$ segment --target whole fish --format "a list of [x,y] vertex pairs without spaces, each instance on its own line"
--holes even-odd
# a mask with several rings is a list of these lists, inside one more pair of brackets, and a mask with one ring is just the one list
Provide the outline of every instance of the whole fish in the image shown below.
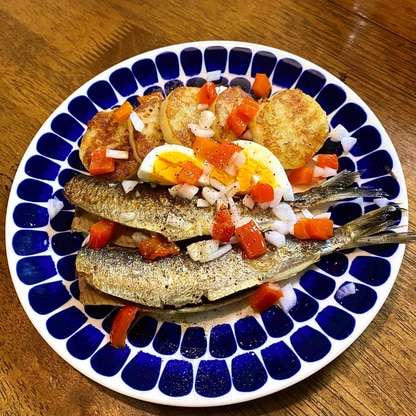
[[[152,187],[147,184],[137,184],[135,190],[128,193],[124,191],[121,183],[104,180],[98,177],[83,175],[77,175],[68,181],[63,190],[64,195],[70,203],[90,213],[126,226],[160,234],[172,241],[179,241],[200,236],[210,235],[216,211],[215,205],[202,208],[197,206],[198,195],[191,200],[172,196],[167,187],[160,186]],[[383,190],[352,186],[360,173],[343,171],[337,175],[316,186],[305,192],[295,194],[295,201],[288,201],[294,210],[311,209],[321,204],[350,198],[365,197],[376,198],[386,196]],[[271,209],[263,209],[257,205],[252,209],[246,207],[238,197],[235,202],[239,217],[252,217],[262,232],[269,230],[276,218]]]
[[280,249],[270,246],[266,255],[255,259],[247,259],[237,244],[233,249],[217,259],[204,263],[195,262],[184,252],[177,256],[163,258],[154,262],[145,260],[140,256],[137,249],[112,247],[96,250],[84,246],[79,250],[76,260],[76,272],[78,277],[86,280],[88,284],[107,294],[149,307],[161,309],[171,307],[180,309],[192,305],[199,305],[207,301],[215,301],[267,282],[275,282],[286,279],[305,269],[326,255],[338,250],[378,244],[416,242],[416,233],[409,232],[397,233],[391,232],[394,228],[401,210],[397,205],[388,205],[366,214],[334,230],[334,236],[326,241],[300,240],[287,236],[286,245]]

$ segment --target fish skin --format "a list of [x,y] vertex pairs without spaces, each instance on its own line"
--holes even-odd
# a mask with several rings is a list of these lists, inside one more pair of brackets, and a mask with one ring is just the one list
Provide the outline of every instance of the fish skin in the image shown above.
[[222,256],[210,262],[202,263],[192,261],[186,253],[152,262],[144,260],[135,249],[112,247],[96,250],[84,246],[79,250],[76,260],[76,272],[78,277],[85,278],[88,284],[105,293],[152,308],[174,307],[180,309],[187,306],[201,304],[205,298],[212,302],[267,282],[277,282],[288,278],[304,270],[324,256],[337,250],[375,244],[416,242],[416,233],[382,233],[393,229],[398,220],[396,215],[402,211],[397,205],[389,205],[368,213],[334,230],[334,237],[326,241],[300,240],[287,236],[286,245],[280,249],[270,246],[266,255],[256,259],[247,259],[238,245]]
[[[88,212],[126,226],[164,235],[169,241],[179,241],[201,236],[211,235],[212,227],[216,211],[215,205],[204,208],[197,207],[197,196],[190,201],[179,197],[172,197],[167,188],[162,186],[152,187],[147,184],[139,183],[134,190],[126,194],[123,189],[121,183],[107,181],[95,176],[81,175],[75,176],[68,181],[63,190],[63,194],[70,203]],[[295,201],[289,202],[296,211],[305,208],[312,208],[325,202],[331,202],[343,199],[361,197],[378,197],[385,196],[382,190],[374,189],[353,187],[354,180],[358,177],[358,172],[343,171],[334,177],[306,192],[295,194]],[[247,208],[239,198],[234,202],[241,217],[252,217],[262,232],[269,230],[276,219],[271,209],[262,209],[257,205],[252,209]],[[126,213],[132,213],[132,218],[126,218]]]

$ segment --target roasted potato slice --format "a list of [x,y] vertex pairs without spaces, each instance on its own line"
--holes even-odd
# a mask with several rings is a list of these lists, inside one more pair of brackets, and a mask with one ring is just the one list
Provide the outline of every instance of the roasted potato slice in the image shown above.
[[254,118],[250,121],[249,126],[253,140],[271,150],[278,158],[285,169],[293,169],[303,166],[309,162],[317,151],[322,147],[329,133],[329,126],[326,113],[316,101],[310,96],[297,89],[280,91],[267,100],[261,101],[259,110]]
[[160,115],[160,125],[165,141],[171,144],[177,144],[191,147],[195,137],[187,125],[190,123],[198,124],[200,116],[200,112],[198,109],[198,100],[197,95],[200,89],[197,87],[191,87],[181,86],[174,89],[161,104]]
[[134,110],[137,114],[143,123],[143,127],[141,131],[135,130],[130,120],[128,120],[128,124],[130,143],[135,157],[138,162],[141,163],[146,155],[155,147],[164,144],[164,140],[161,128],[160,127],[160,116],[161,100],[156,97],[146,101]]
[[120,123],[112,117],[113,110],[104,110],[99,112],[88,122],[86,131],[81,141],[79,151],[79,156],[82,163],[87,170],[91,160],[91,154],[94,149],[101,148],[119,150],[127,150],[129,154],[128,160],[115,160],[115,172],[103,175],[107,179],[119,181],[133,177],[137,174],[139,163],[136,159],[131,148],[129,138],[129,132],[127,126],[127,122]]
[[214,137],[217,141],[222,142],[227,140],[229,141],[233,141],[241,138],[232,131],[228,125],[227,120],[234,107],[240,104],[243,98],[251,95],[247,94],[240,86],[233,86],[226,89],[219,94],[217,96],[214,102],[210,105],[210,110],[215,114],[216,118],[211,128],[215,131]]

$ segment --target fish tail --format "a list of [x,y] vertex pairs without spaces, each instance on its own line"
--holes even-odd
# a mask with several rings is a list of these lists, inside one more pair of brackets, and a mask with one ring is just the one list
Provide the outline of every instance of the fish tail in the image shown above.
[[389,196],[383,189],[378,188],[362,187],[354,186],[355,181],[359,178],[360,172],[356,171],[343,170],[336,175],[328,179],[322,183],[302,193],[295,194],[295,200],[293,204],[293,207],[298,209],[309,208],[319,205],[348,199],[363,198],[381,198]]
[[337,229],[335,233],[349,236],[349,242],[343,246],[343,249],[353,248],[371,245],[390,244],[399,244],[403,243],[416,242],[416,232],[395,232],[400,221],[401,215],[405,210],[396,204],[391,204],[369,212]]

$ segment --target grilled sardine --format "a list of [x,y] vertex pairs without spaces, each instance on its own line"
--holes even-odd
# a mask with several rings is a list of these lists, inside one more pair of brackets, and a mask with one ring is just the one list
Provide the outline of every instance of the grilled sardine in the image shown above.
[[282,248],[269,247],[268,253],[257,259],[247,259],[237,245],[230,251],[213,261],[202,263],[193,261],[185,252],[177,256],[164,258],[153,262],[144,260],[135,249],[109,247],[98,250],[91,249],[85,246],[78,253],[76,261],[76,273],[79,278],[84,278],[92,286],[107,294],[150,307],[159,308],[170,306],[180,308],[184,306],[201,304],[204,300],[213,301],[227,297],[265,282],[274,282],[286,279],[307,268],[324,256],[337,250],[377,244],[416,242],[416,233],[397,233],[389,232],[397,222],[401,209],[396,205],[389,205],[372,211],[335,230],[333,238],[326,241],[298,240],[288,236],[286,245]]
[[[94,176],[78,175],[67,182],[62,192],[69,202],[88,212],[129,227],[160,234],[172,241],[178,241],[211,234],[212,226],[217,208],[213,206],[202,208],[197,207],[197,196],[190,201],[182,198],[171,196],[167,187],[152,187],[147,184],[138,184],[135,190],[126,194],[120,183],[107,181]],[[375,198],[385,196],[384,192],[378,189],[362,188],[352,186],[359,173],[344,171],[334,177],[317,186],[303,193],[295,194],[295,200],[289,202],[296,211],[305,208],[313,208],[323,203],[333,202],[350,198],[365,197]],[[269,230],[276,218],[271,209],[263,209],[257,206],[252,209],[247,208],[239,198],[235,200],[240,217],[252,217],[262,232]]]

